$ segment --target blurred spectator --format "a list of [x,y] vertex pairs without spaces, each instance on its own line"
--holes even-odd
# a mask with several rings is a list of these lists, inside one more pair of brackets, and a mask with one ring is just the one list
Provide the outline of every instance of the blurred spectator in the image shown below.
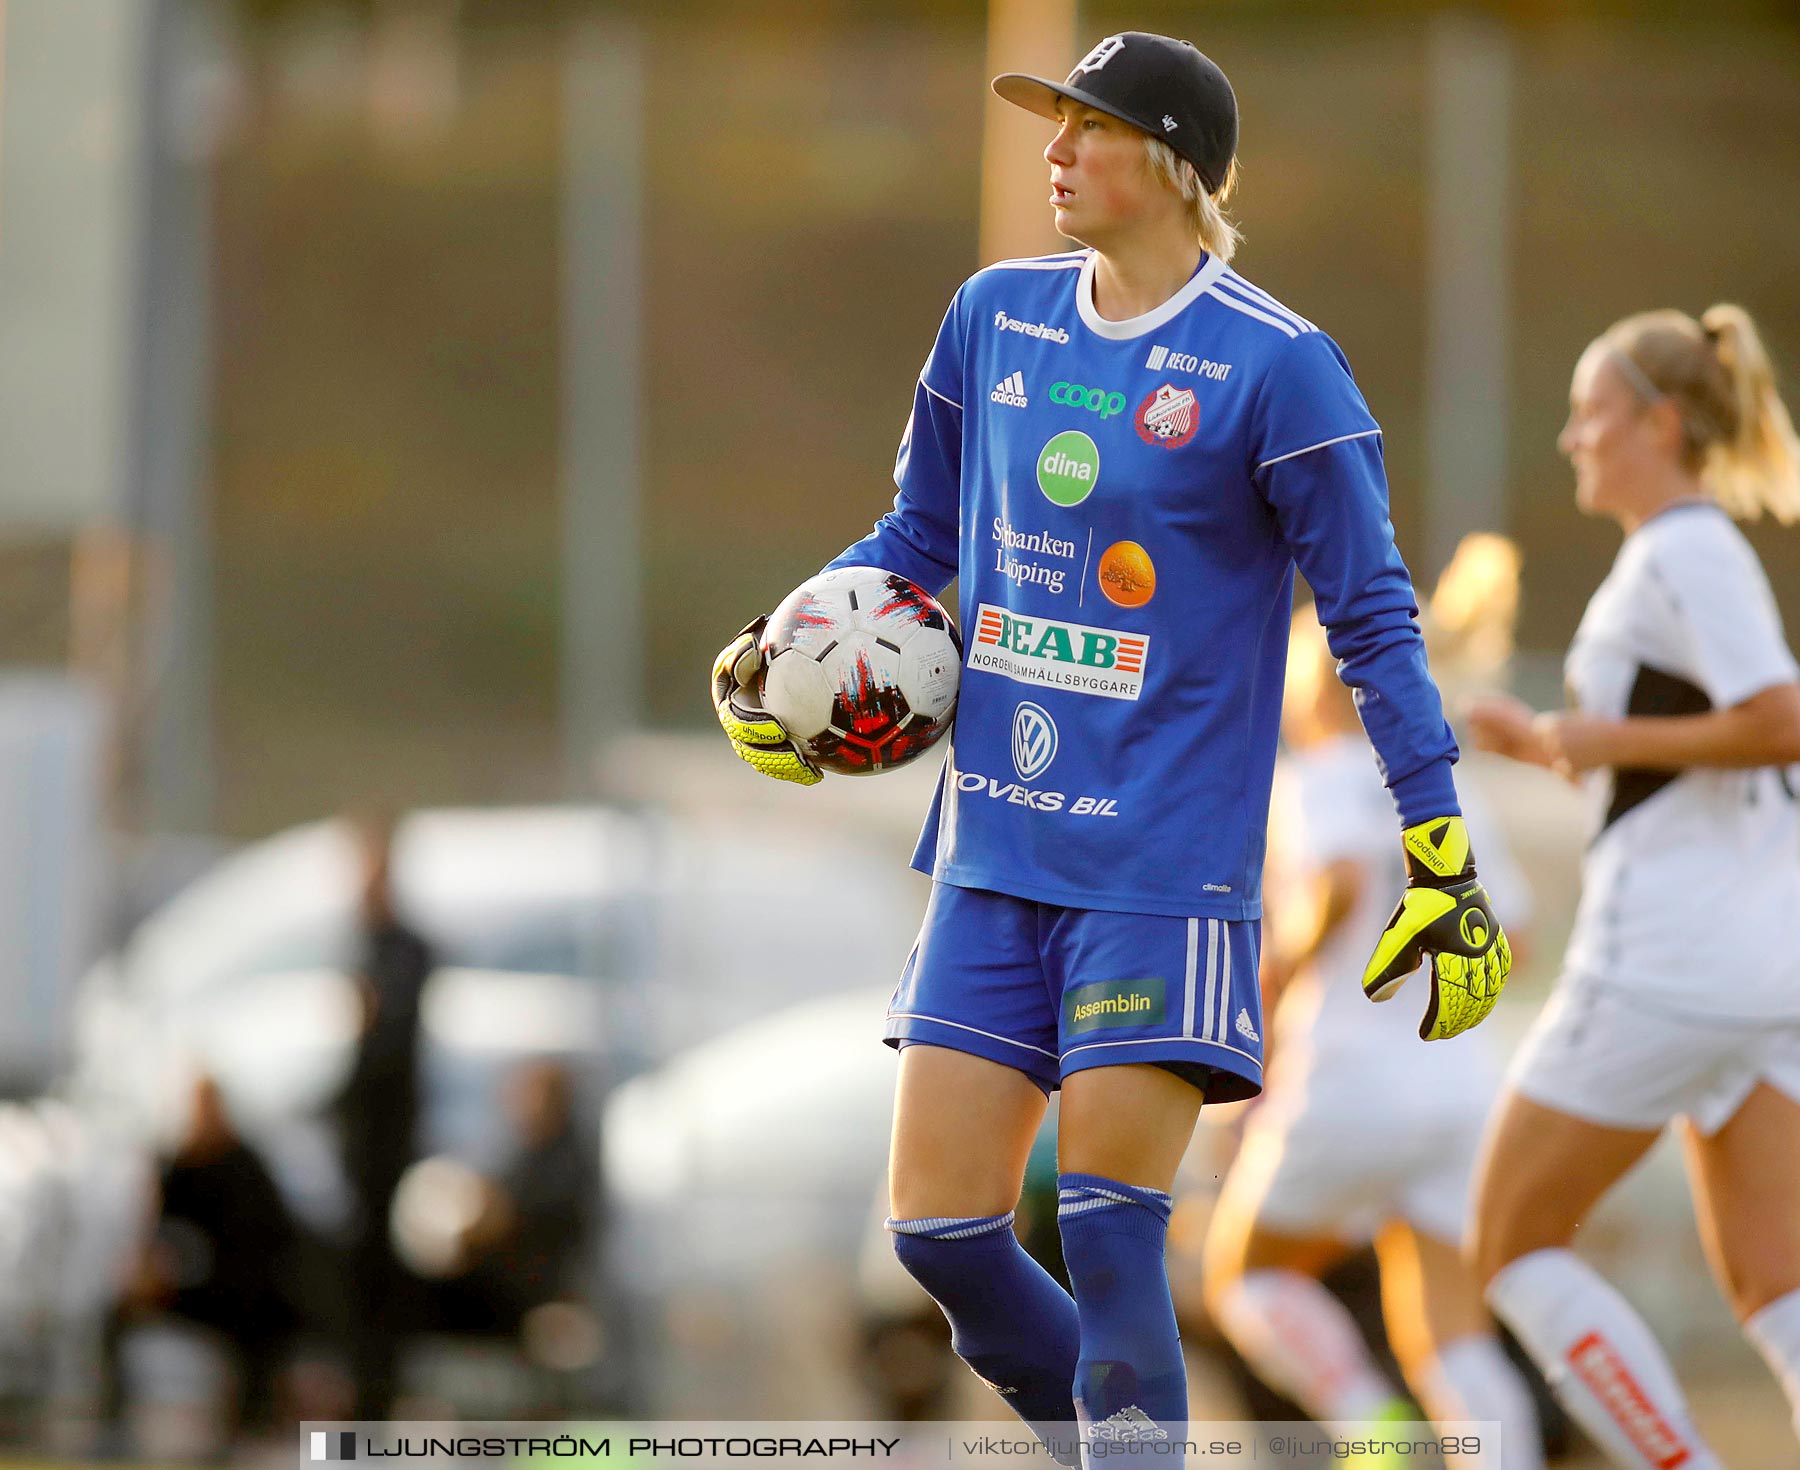
[[121,1344],[128,1331],[170,1315],[219,1335],[241,1376],[235,1418],[250,1426],[273,1424],[276,1380],[301,1322],[291,1294],[300,1234],[266,1166],[235,1130],[215,1080],[204,1075],[195,1082],[183,1137],[160,1172],[150,1206],[151,1226],[131,1262],[121,1299],[107,1321],[103,1342],[103,1416],[117,1426],[121,1419],[125,1393],[119,1366]]
[[572,1080],[565,1065],[541,1059],[520,1065],[508,1078],[504,1106],[517,1138],[516,1151],[489,1190],[488,1204],[464,1238],[468,1263],[452,1296],[461,1298],[468,1326],[517,1332],[527,1313],[544,1304],[588,1296],[592,1233],[598,1222],[600,1194],[596,1146],[575,1124]]
[[360,862],[359,920],[362,951],[356,976],[361,1005],[361,1027],[353,1066],[335,1105],[346,1177],[355,1205],[346,1260],[348,1296],[347,1349],[356,1395],[353,1417],[363,1421],[384,1418],[393,1399],[399,1350],[409,1320],[410,1280],[393,1251],[388,1224],[394,1196],[413,1154],[420,1104],[418,1069],[421,994],[435,964],[430,945],[397,914],[390,876],[394,823],[386,816],[365,814],[351,820]]

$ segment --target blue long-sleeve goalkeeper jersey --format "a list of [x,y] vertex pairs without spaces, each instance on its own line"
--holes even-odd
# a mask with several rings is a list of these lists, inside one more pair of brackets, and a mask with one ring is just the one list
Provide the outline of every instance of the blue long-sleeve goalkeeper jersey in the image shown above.
[[1379,430],[1333,340],[1210,256],[1177,294],[1149,314],[1115,323],[1094,310],[1091,251],[993,265],[967,281],[954,298],[920,379],[897,461],[895,508],[832,564],[885,567],[939,593],[958,576],[965,663],[952,749],[913,864],[941,881],[1084,908],[1236,919],[1257,917],[1295,564],[1304,572],[1404,823],[1458,812],[1450,768],[1457,751],[1425,662],[1411,581],[1393,542]]

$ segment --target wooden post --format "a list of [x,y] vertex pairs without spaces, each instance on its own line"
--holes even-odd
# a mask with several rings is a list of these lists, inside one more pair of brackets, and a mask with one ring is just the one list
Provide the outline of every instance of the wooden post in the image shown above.
[[[1053,135],[1053,123],[998,98],[990,90],[986,93],[979,248],[982,265],[1001,259],[1077,248],[1054,229],[1049,201],[1048,167],[1041,155]],[[1001,72],[1022,71],[1060,81],[1084,52],[1077,38],[1077,0],[990,0],[986,81]]]

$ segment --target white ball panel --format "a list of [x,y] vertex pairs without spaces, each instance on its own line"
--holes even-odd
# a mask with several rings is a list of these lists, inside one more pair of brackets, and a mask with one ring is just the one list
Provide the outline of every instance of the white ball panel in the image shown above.
[[809,740],[827,728],[832,711],[835,686],[826,669],[802,652],[790,649],[774,658],[766,670],[763,689],[763,705],[792,735]]
[[942,719],[954,706],[959,686],[960,661],[950,637],[942,630],[922,628],[904,644],[900,662],[900,687],[912,711],[934,720]]

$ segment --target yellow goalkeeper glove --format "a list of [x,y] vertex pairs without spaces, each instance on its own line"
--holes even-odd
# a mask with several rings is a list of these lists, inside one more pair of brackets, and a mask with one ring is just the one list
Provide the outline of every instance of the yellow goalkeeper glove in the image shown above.
[[712,698],[717,716],[737,755],[764,775],[810,787],[824,778],[783,726],[763,708],[753,682],[763,663],[758,640],[767,619],[766,615],[753,621],[716,657],[712,672]]
[[1388,1000],[1429,955],[1431,986],[1419,1034],[1425,1040],[1449,1038],[1475,1026],[1491,1011],[1503,989],[1512,963],[1510,946],[1495,917],[1472,860],[1465,823],[1461,817],[1440,817],[1405,829],[1402,834],[1409,882],[1364,971],[1364,993],[1375,1002]]

